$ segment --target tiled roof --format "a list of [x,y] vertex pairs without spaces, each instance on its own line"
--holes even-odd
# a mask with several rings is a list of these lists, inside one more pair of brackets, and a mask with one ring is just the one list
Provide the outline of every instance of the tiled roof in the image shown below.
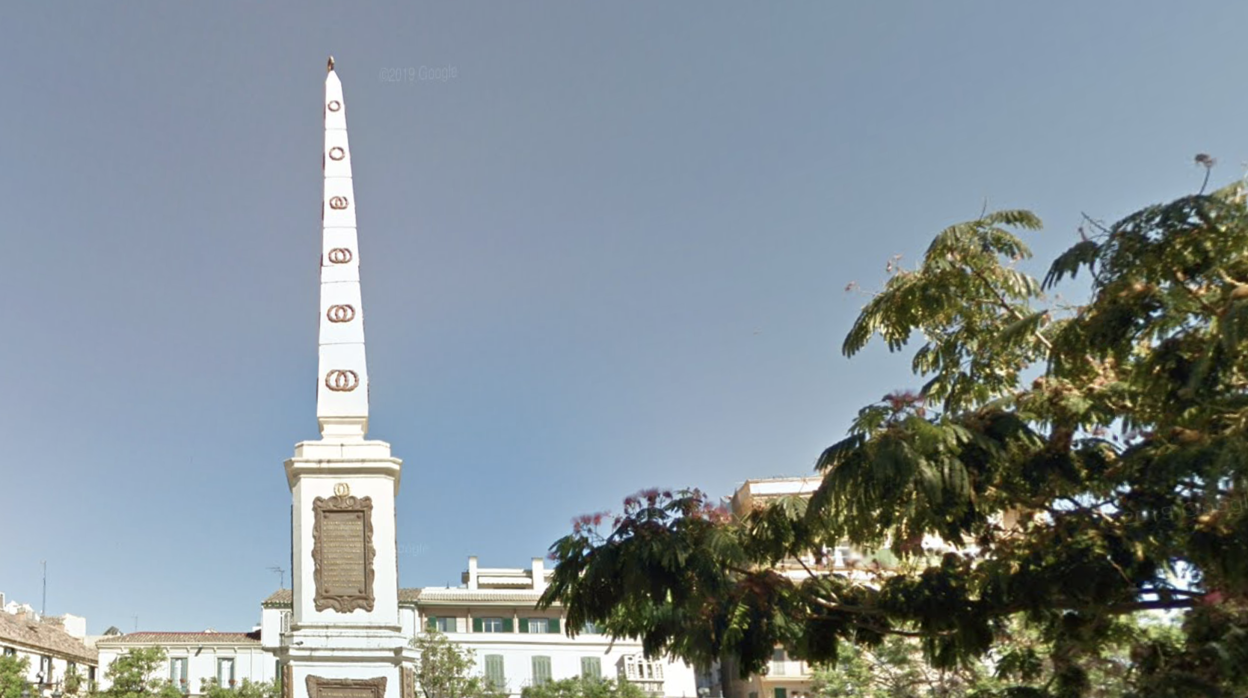
[[541,596],[541,592],[529,589],[522,590],[500,589],[472,590],[460,588],[428,588],[421,590],[420,602],[454,602],[458,603],[473,602],[500,602],[532,605],[536,603]]
[[118,644],[255,644],[260,644],[260,631],[246,632],[135,632],[119,636],[103,638],[97,642],[98,646]]
[[422,594],[422,589],[418,588],[400,588],[398,591],[398,599],[401,603],[406,602],[416,602]]
[[283,588],[273,593],[262,602],[262,606],[289,606],[293,600],[293,590]]
[[70,635],[63,629],[51,623],[36,621],[27,617],[0,611],[0,642],[10,642],[46,651],[53,654],[92,664],[98,663],[98,652],[89,648],[80,640]]

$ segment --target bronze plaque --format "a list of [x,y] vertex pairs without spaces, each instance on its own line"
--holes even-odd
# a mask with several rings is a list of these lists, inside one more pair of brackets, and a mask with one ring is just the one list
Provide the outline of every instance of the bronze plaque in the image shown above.
[[[357,609],[372,611],[374,606],[373,582],[375,549],[373,545],[371,520],[372,504],[371,497],[337,496],[326,498],[316,497],[313,502],[314,523],[312,552],[316,591],[313,602],[317,611],[331,609],[343,613],[349,613]],[[352,698],[347,696],[336,696],[332,698]]]
[[306,685],[309,698],[384,698],[387,679],[383,677],[368,679],[348,679],[326,678],[310,675],[306,679]]

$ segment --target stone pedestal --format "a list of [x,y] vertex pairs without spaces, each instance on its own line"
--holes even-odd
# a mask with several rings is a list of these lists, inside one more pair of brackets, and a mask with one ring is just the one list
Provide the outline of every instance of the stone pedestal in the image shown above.
[[398,608],[398,580],[394,501],[399,487],[401,461],[391,457],[389,443],[359,439],[300,442],[285,467],[292,494],[292,614],[290,630],[282,649],[284,691],[287,698],[411,698],[411,666],[416,656],[401,631]]

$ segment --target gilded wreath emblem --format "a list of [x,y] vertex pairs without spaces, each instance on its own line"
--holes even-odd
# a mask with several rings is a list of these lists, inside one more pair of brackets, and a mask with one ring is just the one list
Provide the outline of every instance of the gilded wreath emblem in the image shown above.
[[327,388],[336,392],[350,392],[357,388],[359,384],[359,376],[354,370],[334,369],[327,373],[324,382]]

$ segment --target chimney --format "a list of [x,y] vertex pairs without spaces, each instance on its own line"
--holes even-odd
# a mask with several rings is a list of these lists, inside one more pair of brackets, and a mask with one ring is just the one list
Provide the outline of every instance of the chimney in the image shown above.
[[70,614],[64,614],[61,618],[63,628],[67,634],[78,639],[84,639],[86,636],[86,621],[84,617]]
[[469,590],[474,590],[478,589],[478,560],[477,556],[470,556],[468,560],[467,584]]
[[545,573],[544,568],[544,559],[540,557],[534,557],[532,560],[532,589],[539,591],[544,591],[546,587]]

